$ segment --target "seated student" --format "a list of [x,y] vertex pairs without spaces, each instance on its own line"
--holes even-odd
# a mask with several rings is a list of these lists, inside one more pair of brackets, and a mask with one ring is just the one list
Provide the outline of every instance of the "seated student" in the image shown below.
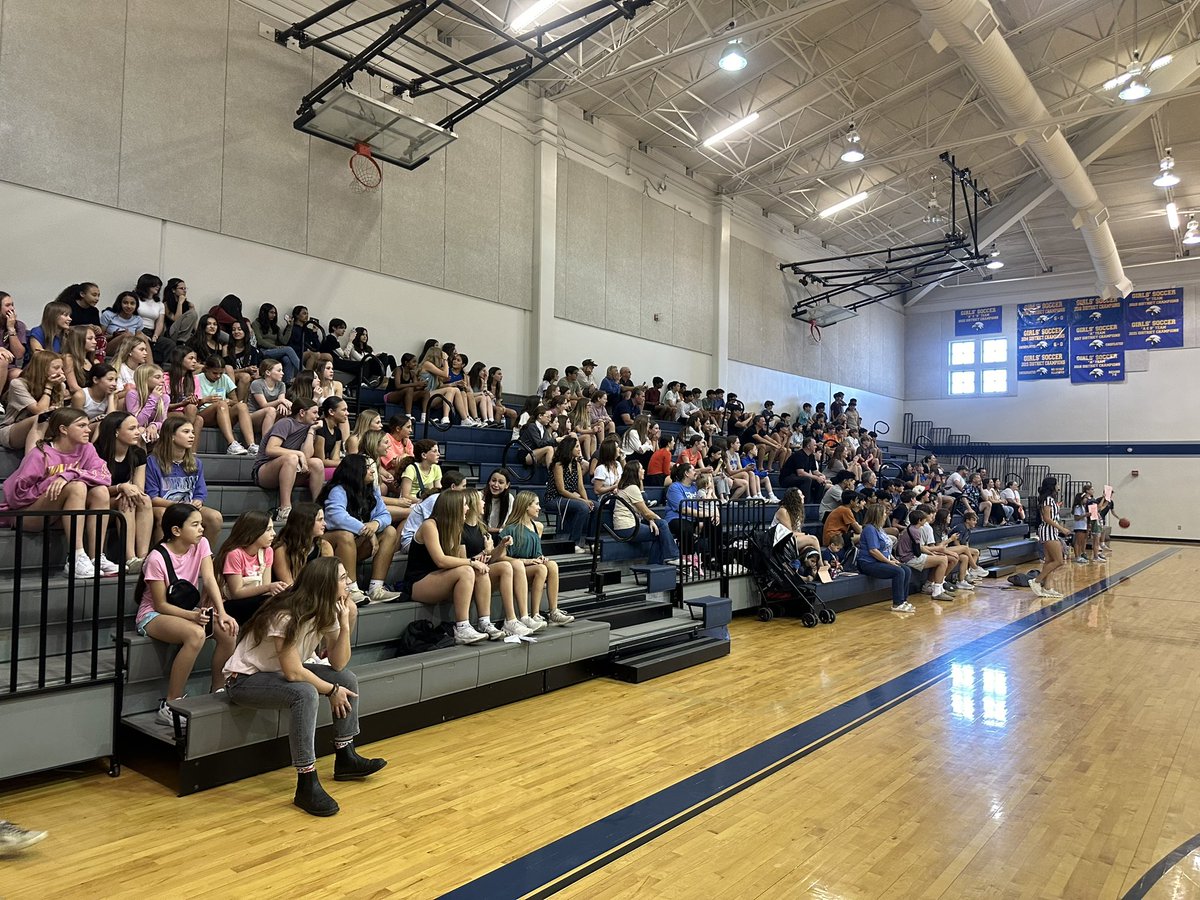
[[246,449],[234,440],[228,406],[216,397],[209,400],[206,416],[201,415],[200,410],[202,403],[198,374],[200,366],[196,352],[184,344],[172,350],[167,376],[168,394],[168,411],[173,414],[181,415],[191,421],[198,436],[206,423],[217,422],[232,454],[235,443],[239,452],[232,455],[245,455]]
[[613,417],[616,423],[616,428],[622,430],[633,425],[637,418],[643,414],[643,392],[639,389],[633,389],[628,397],[617,402],[614,408]]
[[65,389],[65,375],[62,358],[59,354],[49,351],[41,351],[35,354],[19,375],[10,382],[3,415],[0,419],[0,446],[20,452],[30,452],[45,430],[41,420],[48,414],[66,405],[68,399]]
[[231,372],[236,385],[236,394],[239,401],[248,402],[251,384],[259,378],[262,355],[253,343],[249,323],[244,319],[237,319],[229,326],[230,338],[224,349],[223,359],[227,372]]
[[223,522],[221,511],[205,505],[208,493],[202,462],[195,452],[195,429],[191,422],[182,416],[172,415],[165,420],[158,440],[153,446],[147,460],[146,492],[151,498],[156,524],[169,507],[182,503],[191,505],[201,513],[205,533],[211,541],[217,541]]
[[[790,488],[784,494],[773,520],[774,525],[781,526],[791,533],[798,555],[802,557],[809,550],[821,551],[820,542],[815,536],[805,533],[805,498],[797,488]],[[780,538],[777,531],[777,537],[773,543],[778,545]]]
[[845,540],[839,532],[831,535],[829,546],[821,549],[821,563],[828,567],[831,576],[836,576],[842,573],[842,565],[841,561],[845,552]]
[[385,402],[389,404],[403,405],[406,416],[412,417],[414,403],[420,411],[428,397],[426,386],[419,376],[418,369],[418,361],[416,355],[411,353],[403,353],[399,366],[393,371],[392,380],[393,390],[385,395]]
[[289,398],[294,414],[278,421],[262,442],[251,473],[254,483],[266,489],[279,489],[280,504],[276,517],[277,524],[286,521],[292,509],[292,492],[298,476],[307,476],[310,493],[314,498],[319,494],[324,483],[324,468],[320,460],[314,456],[312,432],[317,421],[318,407],[316,400],[302,400],[293,396]]
[[141,430],[136,418],[128,413],[117,411],[104,416],[95,430],[95,447],[100,459],[107,461],[110,478],[108,490],[111,508],[126,520],[125,558],[126,572],[130,574],[138,573],[150,545],[154,523],[152,502],[145,490],[147,452],[141,447]]
[[699,389],[693,389],[684,393],[677,410],[677,419],[680,421],[685,421],[702,412],[702,409],[698,401],[699,393]]
[[615,439],[609,438],[600,445],[595,467],[592,474],[592,487],[598,498],[608,493],[616,491],[623,472],[623,468],[620,458],[619,447]]
[[[307,813],[322,817],[336,814],[340,807],[322,788],[316,772],[315,737],[322,696],[328,698],[332,712],[335,755],[334,780],[361,780],[384,768],[386,760],[359,757],[352,742],[358,733],[358,680],[347,667],[351,656],[350,641],[358,612],[345,593],[352,580],[336,560],[319,560],[306,567],[297,581],[290,589],[275,594],[248,624],[225,668],[230,703],[256,709],[278,709],[290,712],[289,739],[292,762],[298,772],[294,804]],[[326,657],[320,662],[308,662],[323,643]]]
[[401,530],[400,548],[407,551],[418,528],[430,515],[439,493],[450,490],[459,491],[466,489],[466,477],[456,469],[445,470],[439,483],[430,486],[427,496],[412,506]]
[[389,496],[386,489],[390,483],[394,488],[395,480],[380,462],[384,449],[384,442],[388,437],[381,431],[368,431],[359,442],[359,452],[366,457],[372,473],[372,478],[379,487],[382,497],[391,517],[392,524],[400,526],[408,515],[414,502],[412,499]]
[[293,308],[292,313],[287,319],[282,335],[283,343],[291,348],[305,369],[317,370],[324,361],[332,361],[330,357],[320,351],[319,327],[310,318],[307,306],[298,305]]
[[488,369],[487,382],[487,390],[495,404],[496,416],[495,420],[497,425],[501,427],[515,427],[519,415],[518,411],[505,405],[503,389],[503,371],[501,367],[493,366]]
[[821,472],[815,455],[816,443],[812,437],[803,437],[800,448],[789,455],[781,467],[780,478],[781,486],[798,488],[814,502],[819,502],[827,488],[829,481]]
[[164,335],[179,344],[188,343],[194,337],[198,324],[198,313],[194,306],[187,298],[187,286],[183,279],[175,277],[168,280],[162,294],[162,299],[164,306]]
[[467,372],[463,380],[468,399],[468,406],[475,408],[475,418],[484,426],[491,426],[497,424],[497,402],[487,386],[487,365],[480,361],[476,361]]
[[328,530],[325,537],[349,572],[357,572],[357,563],[371,559],[371,580],[365,597],[360,599],[357,585],[350,591],[354,602],[388,603],[401,597],[401,593],[386,590],[384,583],[398,545],[399,536],[365,457],[361,454],[353,454],[342,459],[329,482],[325,484],[318,498],[325,511]]
[[143,444],[148,447],[157,441],[167,417],[167,401],[165,385],[165,375],[160,367],[152,363],[140,365],[135,372],[133,388],[125,394],[126,412],[134,416],[138,423]]
[[607,406],[608,398],[602,391],[597,391],[592,394],[590,401],[587,405],[588,421],[591,426],[600,430],[596,433],[601,440],[616,433],[616,425],[608,412]]
[[522,446],[527,450],[526,461],[528,465],[538,465],[548,469],[555,454],[555,448],[563,436],[555,436],[550,429],[552,413],[548,407],[538,405],[530,419],[521,430],[519,439]]
[[278,313],[276,307],[269,303],[264,303],[260,307],[256,320],[251,325],[257,348],[264,358],[280,361],[283,368],[283,383],[290,383],[301,368],[300,358],[284,339],[278,323]]
[[1005,503],[1013,509],[1012,522],[1023,523],[1025,520],[1025,512],[1019,490],[1019,483],[1015,481],[1009,481],[1001,493],[1001,495]]
[[911,511],[918,505],[915,493],[910,490],[904,490],[897,498],[888,515],[888,527],[884,530],[894,537],[899,535],[900,531],[907,527],[910,521]]
[[[214,354],[206,360],[197,380],[201,402],[200,415],[204,421],[211,424],[208,412],[213,406],[218,407],[214,415],[218,422],[222,421],[219,404],[224,403],[226,407],[226,415],[231,421],[236,421],[245,443],[244,449],[237,441],[231,441],[227,452],[231,455],[255,455],[259,450],[248,405],[237,399],[237,389],[224,364],[224,357]],[[232,437],[231,427],[227,437]]]
[[983,499],[991,503],[991,512],[990,521],[995,524],[1010,524],[1015,514],[1015,508],[1006,500],[997,486],[997,481],[991,478],[983,479]]
[[225,609],[241,626],[245,625],[262,604],[288,586],[288,582],[272,579],[274,556],[273,546],[276,536],[272,520],[265,510],[249,510],[237,518],[230,533],[214,558],[214,568],[225,599]]
[[498,627],[491,622],[490,615],[480,615],[478,629],[486,634],[490,640],[500,640],[510,636],[526,636],[534,632],[518,619],[528,618],[528,601],[529,581],[524,570],[524,561],[506,556],[506,549],[512,539],[504,538],[495,541],[484,523],[482,495],[475,489],[464,491],[466,504],[462,540],[462,545],[467,558],[480,561],[488,566],[492,592],[499,592],[504,616],[503,627]]
[[125,408],[125,394],[133,387],[134,375],[137,367],[152,361],[152,349],[148,339],[140,333],[121,340],[112,363],[118,374],[116,400],[117,408]]
[[[435,399],[442,408],[441,425],[446,426],[450,425],[450,411],[456,412],[464,426],[472,427],[476,422],[470,415],[465,393],[456,386],[450,383],[450,369],[449,360],[442,347],[435,342],[425,353],[418,366],[418,376],[426,389],[426,408],[432,420]],[[423,415],[418,414],[417,422],[423,421]]]
[[626,430],[621,440],[620,450],[627,460],[636,458],[645,469],[657,445],[650,438],[651,419],[644,414],[636,419],[632,427]]
[[963,491],[963,498],[967,503],[969,509],[978,512],[980,521],[986,524],[990,524],[990,519],[992,504],[984,495],[982,477],[977,473],[967,476],[967,483]]
[[578,366],[568,365],[564,371],[564,377],[556,381],[556,386],[562,391],[573,397],[582,397],[584,393],[584,389],[585,385]]
[[400,476],[400,496],[414,502],[420,499],[434,486],[440,484],[442,476],[442,470],[439,464],[440,456],[440,449],[436,441],[429,439],[422,439],[413,444],[413,460],[403,471]]
[[886,514],[886,507],[881,503],[872,503],[866,509],[860,544],[860,550],[857,566],[860,573],[876,578],[885,579],[891,581],[892,602],[891,611],[903,613],[915,612],[915,608],[907,599],[911,578],[911,569],[892,557],[889,539],[882,529]]
[[576,553],[590,552],[584,541],[584,533],[595,505],[586,493],[584,472],[576,439],[568,435],[556,448],[549,467],[549,478],[545,493],[546,506],[554,509],[558,517],[557,536],[570,538]]
[[52,301],[44,307],[40,324],[28,331],[27,355],[26,360],[34,353],[49,349],[57,354],[65,353],[65,342],[70,330],[72,321],[69,304]]
[[616,404],[622,397],[621,383],[620,385],[618,367],[614,365],[607,366],[605,377],[600,381],[599,390],[603,391],[609,399],[610,403]]
[[855,516],[864,509],[867,504],[865,496],[848,489],[843,491],[839,503],[824,521],[822,543],[827,546],[832,535],[839,532],[846,540],[848,549],[859,540],[862,529]]
[[[925,508],[929,514],[929,519],[921,527],[922,542],[932,547],[935,552],[949,557],[950,561],[949,571],[952,577],[956,577],[959,584],[968,583],[976,583],[988,575],[987,571],[978,566],[979,551],[958,542],[958,538],[951,533],[950,520],[950,511],[944,507],[936,509],[931,505],[921,504],[917,509]],[[970,532],[969,528],[962,532],[969,538]]]
[[[748,499],[757,500],[764,500],[771,503],[777,503],[778,499],[773,490],[768,471],[760,466],[758,457],[759,451],[759,445],[754,443],[748,443],[742,442],[741,463],[743,468],[752,470],[760,487],[758,494],[751,494]],[[764,496],[763,492],[764,488],[766,492]]]
[[[537,519],[541,511],[537,496],[531,491],[522,491],[517,494],[508,518],[500,533],[501,539],[511,539],[506,551],[508,556],[524,561],[527,575],[530,580],[530,616],[520,621],[529,629],[538,630],[549,624],[562,626],[574,621],[575,617],[559,610],[559,572],[557,562],[544,556],[541,540],[544,524]],[[541,614],[541,597],[543,586],[547,593],[548,612],[544,618]]]
[[81,394],[86,383],[86,376],[91,367],[97,363],[97,350],[98,346],[95,334],[91,328],[84,326],[73,326],[67,333],[62,343],[63,348],[62,352],[67,393],[74,400]]
[[[594,456],[604,432],[603,425],[593,425],[590,419],[588,403],[581,401],[570,407],[566,416],[559,419],[557,423],[552,420],[552,427],[562,433],[569,433],[577,438],[581,455],[587,460],[591,460]],[[551,401],[553,406],[557,401]]]
[[486,632],[476,630],[470,623],[470,608],[473,600],[480,617],[490,618],[491,584],[487,565],[480,561],[466,558],[462,546],[462,531],[465,518],[465,494],[455,491],[442,491],[437,496],[430,514],[417,529],[409,545],[404,583],[413,600],[429,605],[452,602],[455,617],[454,636],[457,644],[474,644],[488,639]]
[[333,548],[324,538],[326,530],[324,510],[314,503],[300,503],[295,505],[272,546],[273,552],[272,579],[290,585],[309,561],[322,557],[333,556]]
[[650,542],[649,564],[677,565],[679,552],[670,529],[658,514],[647,505],[643,497],[642,466],[636,459],[630,459],[626,464],[617,487],[619,499],[613,507],[612,514],[613,530],[623,538],[631,538],[640,543]]
[[[106,510],[110,508],[109,486],[111,482],[109,470],[89,441],[90,430],[88,420],[81,411],[72,407],[56,409],[49,417],[43,439],[38,440],[24,456],[16,471],[5,479],[3,485],[4,502],[0,512],[34,510]],[[119,568],[104,556],[102,547],[97,546],[98,535],[104,535],[104,518],[88,516],[83,523],[59,519],[66,533],[74,537],[73,555],[68,558],[64,571],[68,578],[93,578],[98,574],[106,576],[116,574]],[[55,518],[27,517],[22,526],[26,531],[41,531]]]
[[513,498],[511,491],[512,475],[507,469],[497,469],[490,475],[482,497],[482,520],[489,533],[494,536],[498,536],[506,521],[512,508]]
[[844,491],[852,491],[855,479],[852,472],[842,471],[833,478],[823,497],[819,507],[819,514],[822,522],[840,502],[841,497]]
[[134,620],[139,633],[165,643],[179,646],[170,671],[166,698],[159,705],[158,720],[172,726],[176,718],[167,701],[183,698],[195,662],[208,637],[207,629],[210,625],[216,645],[211,664],[211,691],[218,691],[225,683],[224,665],[233,651],[238,625],[225,611],[220,590],[215,579],[211,553],[200,511],[189,504],[177,503],[166,508],[162,515],[163,538],[147,555],[135,595],[141,600]]
[[111,366],[98,362],[90,368],[85,379],[84,389],[73,402],[76,407],[82,409],[91,424],[93,436],[100,421],[107,415],[116,411],[115,396],[117,388],[117,373]]
[[252,424],[264,438],[271,430],[277,420],[291,414],[291,404],[286,394],[286,385],[283,380],[283,366],[279,361],[267,359],[259,366],[260,376],[251,382],[248,402]]
[[934,600],[953,600],[954,586],[945,584],[945,578],[950,562],[948,557],[940,554],[931,546],[924,545],[921,540],[921,527],[930,519],[930,508],[926,506],[918,506],[911,514],[909,523],[899,533],[896,545],[896,557],[916,573],[932,569],[932,573],[927,579],[923,588],[924,592],[930,594]]
[[227,336],[222,334],[220,323],[216,317],[210,314],[199,316],[197,331],[186,344],[180,344],[194,350],[202,365],[211,356],[223,357]]
[[382,468],[391,478],[384,477],[382,486],[391,496],[401,496],[400,480],[405,468],[415,460],[415,447],[412,440],[413,428],[413,420],[407,415],[391,416],[384,428],[385,438],[380,458]]
[[672,482],[666,492],[665,510],[662,519],[670,530],[690,566],[698,569],[702,563],[701,554],[711,555],[713,551],[713,531],[720,523],[720,513],[715,503],[704,504],[699,501],[698,492],[694,484],[696,469],[688,463],[677,463],[672,470]]
[[330,319],[328,331],[319,343],[319,352],[329,357],[335,370],[354,375],[358,375],[358,366],[349,366],[349,361],[344,345],[345,337],[348,327],[346,321],[336,317]]
[[345,452],[344,445],[343,427],[347,425],[349,417],[348,407],[344,399],[334,396],[327,396],[322,402],[320,408],[320,418],[314,431],[314,456],[322,462],[326,481],[332,478],[334,471],[341,461]]
[[125,335],[135,335],[140,333],[142,325],[141,317],[137,313],[139,301],[137,295],[130,291],[123,291],[117,295],[111,307],[101,313],[101,325],[109,339]]
[[559,382],[559,372],[557,368],[550,367],[546,369],[543,374],[542,379],[537,388],[536,393],[539,397],[545,397],[547,393],[553,389],[557,389]]
[[661,435],[658,441],[658,449],[652,454],[648,464],[644,481],[646,486],[661,487],[669,485],[671,478],[671,470],[673,463],[673,453],[675,445],[675,438],[670,435]]
[[320,382],[322,399],[334,397],[342,398],[344,394],[344,388],[341,382],[335,378],[335,370],[331,361],[323,360],[316,370]]
[[660,377],[656,376],[651,380],[651,386],[645,390],[644,403],[646,409],[655,412],[661,404],[664,384],[664,379]]

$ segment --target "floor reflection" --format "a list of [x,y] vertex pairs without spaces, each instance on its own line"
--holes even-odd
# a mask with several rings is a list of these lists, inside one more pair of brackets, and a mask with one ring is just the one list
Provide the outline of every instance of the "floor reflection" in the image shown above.
[[952,663],[950,685],[951,709],[953,717],[974,723],[979,709],[978,721],[989,728],[1005,728],[1008,719],[1007,700],[1008,687],[1007,673],[1003,667],[996,665],[979,666],[963,663]]

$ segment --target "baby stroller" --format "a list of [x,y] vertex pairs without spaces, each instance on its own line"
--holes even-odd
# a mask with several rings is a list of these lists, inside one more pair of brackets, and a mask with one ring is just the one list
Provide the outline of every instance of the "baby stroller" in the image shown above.
[[798,569],[801,560],[790,534],[780,541],[775,541],[775,529],[772,527],[750,536],[748,557],[750,573],[760,594],[759,620],[766,622],[786,613],[789,607],[798,611],[798,616],[804,627],[815,627],[818,623],[831,624],[837,619],[834,611],[827,608],[812,588],[801,579]]

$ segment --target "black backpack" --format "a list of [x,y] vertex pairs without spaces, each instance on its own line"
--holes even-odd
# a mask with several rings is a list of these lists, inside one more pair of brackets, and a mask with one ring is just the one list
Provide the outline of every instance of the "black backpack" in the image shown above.
[[1026,588],[1030,586],[1030,582],[1037,579],[1040,574],[1040,570],[1035,569],[1022,573],[1018,573],[1008,576],[1007,581],[1011,584],[1018,587]]
[[452,624],[446,623],[437,623],[427,620],[418,620],[408,624],[398,640],[397,649],[398,655],[409,655],[453,647],[455,643]]

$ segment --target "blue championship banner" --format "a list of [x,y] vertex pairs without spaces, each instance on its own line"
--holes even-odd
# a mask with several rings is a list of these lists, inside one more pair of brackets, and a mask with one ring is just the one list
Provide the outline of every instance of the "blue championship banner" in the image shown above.
[[955,310],[955,337],[962,337],[1003,334],[1003,311],[1001,306],[987,306],[975,308]]
[[1086,297],[1076,299],[1073,312],[1070,338],[1071,350],[1071,383],[1121,382],[1125,376],[1125,316],[1124,303],[1121,298]]
[[1134,292],[1125,299],[1125,332],[1127,349],[1155,349],[1178,348],[1183,346],[1183,288],[1175,288]]
[[1068,353],[1069,331],[1075,301],[1070,299],[1017,305],[1017,376],[1018,380],[1035,380],[1065,378],[1069,375]]

